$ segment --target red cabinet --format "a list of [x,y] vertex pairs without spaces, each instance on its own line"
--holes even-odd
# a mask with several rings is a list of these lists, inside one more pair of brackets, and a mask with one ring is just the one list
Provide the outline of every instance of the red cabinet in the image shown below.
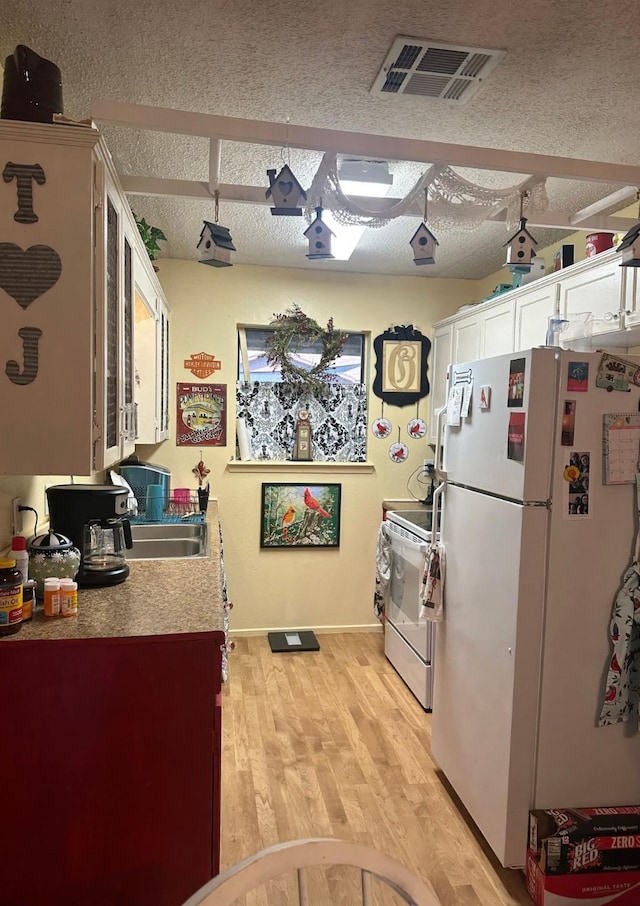
[[58,641],[8,641],[0,644],[2,779],[0,798],[0,905],[9,906],[178,906],[219,871],[219,852],[222,632],[162,636]]

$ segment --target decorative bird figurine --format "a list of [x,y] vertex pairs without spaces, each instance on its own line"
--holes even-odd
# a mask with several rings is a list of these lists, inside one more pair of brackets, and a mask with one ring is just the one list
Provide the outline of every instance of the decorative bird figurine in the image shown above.
[[296,513],[294,506],[289,506],[282,518],[282,529],[283,539],[286,539],[288,535],[288,529],[292,522],[294,521]]
[[321,517],[329,517],[330,513],[323,509],[318,500],[310,493],[309,488],[305,488],[303,497],[305,505],[310,509],[316,511]]

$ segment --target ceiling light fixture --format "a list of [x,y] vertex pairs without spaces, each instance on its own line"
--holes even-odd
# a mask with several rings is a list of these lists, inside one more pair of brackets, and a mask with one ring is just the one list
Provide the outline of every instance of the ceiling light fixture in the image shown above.
[[[393,183],[393,178],[386,161],[347,159],[341,163],[338,173],[340,188],[344,195],[352,197],[365,197],[382,198],[388,194]],[[366,225],[350,225],[339,222],[333,215],[331,210],[324,210],[324,221],[334,233],[332,250],[335,260],[349,260],[366,229]]]

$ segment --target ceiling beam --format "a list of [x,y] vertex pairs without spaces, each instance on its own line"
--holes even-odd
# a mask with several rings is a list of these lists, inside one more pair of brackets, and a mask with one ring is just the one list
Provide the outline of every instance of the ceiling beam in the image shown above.
[[634,186],[626,186],[608,195],[570,216],[570,222],[576,225],[589,218],[602,213],[609,208],[617,210],[630,203],[638,197],[638,189]]
[[[193,199],[213,202],[214,196],[206,182],[139,176],[130,176],[120,175],[120,181],[125,194]],[[626,232],[634,222],[632,218],[619,218],[603,215],[586,218],[578,224],[572,223],[572,219],[565,214],[552,211],[543,211],[533,215],[527,220],[528,226],[573,231],[601,231]],[[267,206],[271,203],[265,197],[266,188],[260,187],[219,183],[218,188],[220,201],[225,202]],[[392,198],[353,197],[355,203],[369,210],[382,212],[390,205],[397,203],[400,199]],[[504,209],[488,217],[487,220],[502,222],[506,220],[506,210]],[[420,211],[408,212],[402,216],[421,217]]]
[[[533,213],[527,220],[527,227],[534,227],[563,230],[576,232],[581,231],[597,232],[598,231],[626,233],[635,222],[633,218],[618,217],[602,215],[585,219],[578,224],[572,223],[571,218],[563,213],[549,210]],[[491,220],[501,222],[506,220],[506,212],[502,211],[496,215],[488,217],[487,220]]]
[[411,161],[434,164],[584,181],[640,185],[640,167],[628,165],[558,157],[389,136],[342,131],[206,114],[112,101],[97,100],[92,103],[91,115],[94,120],[114,123],[140,129],[187,135],[198,135],[221,140],[282,147],[286,146],[321,152],[330,152],[390,160]]

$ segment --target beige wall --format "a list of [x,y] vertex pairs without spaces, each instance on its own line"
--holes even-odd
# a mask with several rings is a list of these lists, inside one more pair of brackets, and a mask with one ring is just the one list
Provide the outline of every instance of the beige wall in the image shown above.
[[[410,498],[406,485],[411,474],[427,456],[426,442],[407,439],[406,424],[416,413],[416,405],[403,408],[385,406],[385,415],[394,423],[393,440],[397,439],[397,427],[410,446],[409,461],[396,466],[388,459],[389,440],[378,440],[368,433],[368,458],[374,465],[374,472],[311,475],[274,469],[259,473],[227,471],[226,465],[235,453],[235,384],[237,372],[237,323],[267,325],[275,314],[297,302],[306,314],[323,324],[333,315],[337,329],[370,332],[372,339],[393,324],[413,324],[428,335],[433,322],[452,313],[470,298],[469,281],[374,276],[245,266],[215,270],[191,261],[161,260],[159,276],[171,307],[171,439],[154,447],[139,447],[138,455],[171,468],[174,486],[195,486],[191,471],[199,459],[200,450],[175,446],[175,383],[197,379],[183,367],[183,360],[202,350],[222,360],[222,370],[206,380],[228,385],[228,446],[203,448],[213,495],[218,497],[225,540],[225,558],[230,595],[235,604],[231,622],[235,631],[274,628],[312,628],[373,625],[372,604],[374,581],[375,543],[383,498]],[[341,482],[342,488],[342,532],[339,550],[259,550],[259,513],[262,481],[313,481]],[[370,397],[370,417],[380,413],[380,400]],[[420,403],[420,416],[427,418],[427,399]],[[370,367],[368,386],[374,378]],[[193,591],[206,594],[206,588]]]

